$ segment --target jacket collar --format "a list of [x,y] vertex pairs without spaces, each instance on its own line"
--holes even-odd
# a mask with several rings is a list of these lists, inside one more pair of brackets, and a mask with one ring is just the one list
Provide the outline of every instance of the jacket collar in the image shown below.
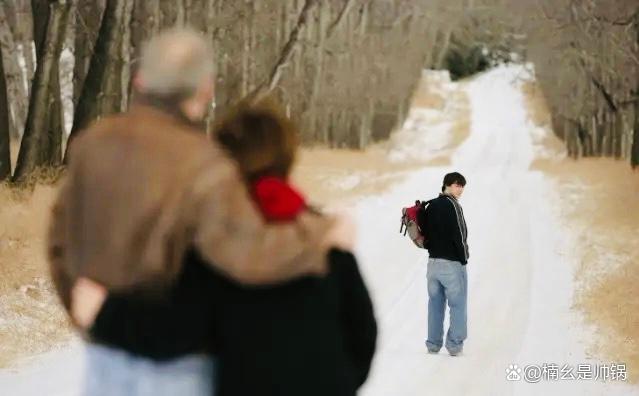
[[449,194],[444,193],[440,193],[439,196],[442,197],[448,197],[452,199],[457,202],[457,198],[456,198],[453,196]]
[[170,101],[152,97],[138,97],[135,103],[131,105],[130,112],[137,114],[151,114],[155,117],[162,118],[173,121],[181,125],[202,130],[205,130],[205,125],[204,121],[200,122],[193,122],[180,111],[179,106]]

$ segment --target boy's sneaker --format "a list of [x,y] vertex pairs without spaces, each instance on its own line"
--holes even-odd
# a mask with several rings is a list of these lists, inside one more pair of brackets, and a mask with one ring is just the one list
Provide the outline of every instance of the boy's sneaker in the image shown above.
[[438,347],[435,345],[429,344],[429,343],[426,339],[425,344],[429,354],[436,354],[440,351],[441,347],[442,346]]
[[456,351],[455,350],[453,351],[449,351],[450,356],[457,357],[455,356],[460,356],[462,354],[462,350],[461,349]]

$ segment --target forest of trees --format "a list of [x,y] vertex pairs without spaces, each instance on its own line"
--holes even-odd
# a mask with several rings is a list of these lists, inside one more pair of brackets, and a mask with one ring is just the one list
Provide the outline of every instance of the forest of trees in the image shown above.
[[639,2],[627,0],[600,1],[594,0],[540,0],[530,11],[535,17],[527,21],[524,27],[529,37],[528,57],[535,65],[536,74],[551,111],[553,128],[556,134],[566,142],[569,154],[573,156],[607,156],[619,158],[629,158],[633,167],[639,166]]
[[[278,96],[291,116],[301,124],[303,143],[358,148],[385,138],[403,122],[423,68],[448,68],[454,77],[462,77],[501,61],[517,59],[532,61],[552,115],[554,130],[566,143],[571,156],[603,155],[630,159],[632,166],[639,165],[639,2],[615,0],[602,5],[596,0],[549,0],[529,1],[503,0],[145,0],[1,0],[0,5],[0,178],[23,182],[35,170],[62,164],[67,138],[100,116],[127,109],[131,95],[130,77],[142,42],[158,30],[177,25],[189,25],[207,35],[213,45],[217,70],[216,113],[247,95],[269,93]],[[16,167],[12,171],[10,160],[10,139],[21,141]]]

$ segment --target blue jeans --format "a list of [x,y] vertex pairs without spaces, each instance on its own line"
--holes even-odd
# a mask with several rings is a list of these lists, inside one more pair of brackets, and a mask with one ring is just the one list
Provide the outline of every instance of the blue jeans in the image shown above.
[[214,360],[208,355],[189,355],[167,361],[158,362],[142,357],[132,355],[125,351],[93,343],[88,343],[86,348],[87,354],[85,381],[82,395],[91,396],[107,396],[111,395],[132,396],[156,396],[169,395],[210,396],[214,394]]
[[463,343],[467,336],[467,277],[466,266],[459,262],[438,258],[430,258],[428,262],[427,281],[429,299],[428,308],[428,337],[426,343],[428,350],[435,352],[441,349],[443,342],[443,325],[447,301],[450,309],[450,324],[446,338],[446,349],[452,354],[460,353],[463,348]]

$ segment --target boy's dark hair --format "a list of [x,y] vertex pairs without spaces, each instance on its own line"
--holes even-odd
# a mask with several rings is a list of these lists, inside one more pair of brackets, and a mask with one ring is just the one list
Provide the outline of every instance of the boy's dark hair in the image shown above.
[[446,187],[451,185],[454,184],[458,184],[462,186],[466,186],[466,180],[463,175],[457,172],[453,172],[445,175],[443,182],[442,188],[442,192],[444,192]]

